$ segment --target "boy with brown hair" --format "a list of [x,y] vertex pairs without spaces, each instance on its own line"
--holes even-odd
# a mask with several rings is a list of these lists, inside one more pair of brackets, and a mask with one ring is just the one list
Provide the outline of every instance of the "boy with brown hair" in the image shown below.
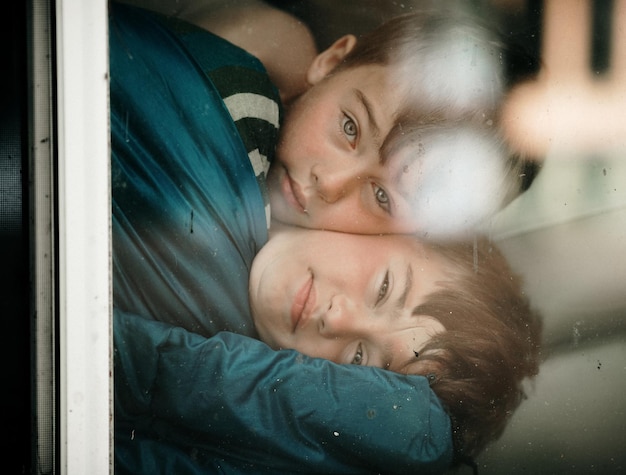
[[[277,353],[268,368],[260,354],[263,343],[223,332],[209,339],[129,315],[116,314],[115,341],[119,356],[117,362],[116,405],[149,415],[147,426],[142,415],[132,425],[136,435],[175,444],[186,451],[193,447],[198,470],[215,463],[215,454],[230,453],[222,462],[234,463],[242,449],[254,472],[278,472],[290,461],[282,452],[298,451],[301,438],[325,440],[325,432],[332,429],[338,438],[337,444],[350,443],[357,435],[369,449],[367,469],[364,460],[340,458],[354,474],[371,470],[389,473],[441,470],[437,431],[422,432],[439,417],[419,380],[413,380],[414,388],[404,393],[404,381],[393,379],[392,373],[423,376],[450,418],[454,453],[452,465],[469,461],[500,436],[509,419],[525,396],[524,383],[538,373],[541,323],[522,290],[521,283],[497,248],[483,237],[474,242],[435,244],[400,235],[373,236],[287,228],[272,237],[254,260],[250,281],[252,318],[262,340]],[[255,416],[238,415],[231,422],[230,404],[218,397],[219,410],[215,409],[215,393],[219,393],[224,381],[232,381],[225,389],[235,402],[252,388],[275,387],[265,397]],[[277,413],[272,428],[287,415],[296,419],[275,431],[289,430],[290,438],[276,437],[275,457],[266,455],[267,443],[262,437],[265,425],[253,422],[270,414]],[[240,417],[247,420],[259,445],[214,439],[216,429],[240,424]],[[388,417],[398,452],[394,461],[383,450],[389,435],[375,443],[378,417]],[[361,377],[352,378],[344,365],[370,366],[371,388],[361,387]],[[246,385],[236,384],[219,369],[225,360],[235,364]],[[393,383],[382,401],[375,393],[381,379]],[[321,464],[299,468],[304,472],[321,470]],[[414,405],[424,405],[425,414],[415,414]],[[396,420],[399,413],[415,419]],[[324,465],[324,470],[337,470],[337,465]],[[329,417],[319,428],[314,421]],[[346,394],[346,382],[356,385]],[[334,454],[334,442],[324,449]],[[421,453],[420,459],[412,461],[413,452]],[[141,384],[134,381],[132,375],[140,374]],[[341,366],[318,361],[314,358],[329,360]],[[164,413],[153,410],[158,407],[168,408]],[[425,454],[438,454],[430,460]]]
[[399,373],[425,376],[451,418],[456,455],[474,457],[490,442],[499,437],[510,417],[524,396],[523,382],[538,373],[542,323],[522,290],[522,281],[511,269],[496,245],[484,237],[477,237],[474,241],[438,244],[400,235],[370,236],[286,228],[276,232],[256,257],[251,270],[250,293],[252,316],[261,339],[275,349],[295,349],[309,356],[325,358],[340,364],[352,364],[378,367]]
[[[512,157],[500,134],[499,115],[507,84],[504,71],[505,49],[491,24],[457,3],[451,8],[436,4],[394,18],[360,38],[346,34],[316,56],[313,39],[304,25],[280,10],[257,0],[232,7],[205,7],[205,12],[191,12],[184,17],[222,36],[256,55],[263,62],[273,82],[283,88],[286,114],[282,124],[274,161],[267,176],[273,218],[281,222],[309,228],[369,234],[384,232],[416,233],[428,238],[449,238],[467,235],[520,192],[520,157]],[[283,49],[301,54],[280,54]]]

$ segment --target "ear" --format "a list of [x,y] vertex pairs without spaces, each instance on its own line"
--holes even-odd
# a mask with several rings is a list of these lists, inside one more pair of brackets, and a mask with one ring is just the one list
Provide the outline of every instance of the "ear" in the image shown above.
[[320,81],[334,69],[353,48],[357,41],[355,35],[344,35],[332,44],[329,48],[318,54],[309,67],[307,74],[307,81],[310,85],[314,85]]

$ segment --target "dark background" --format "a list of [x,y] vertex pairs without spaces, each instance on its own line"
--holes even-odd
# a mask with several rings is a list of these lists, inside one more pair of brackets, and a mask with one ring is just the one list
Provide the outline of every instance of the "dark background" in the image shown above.
[[0,77],[0,264],[0,316],[3,322],[2,352],[0,356],[4,370],[3,427],[8,445],[0,467],[3,472],[9,474],[30,473],[31,469],[31,352],[30,337],[28,229],[27,154],[27,110],[26,91],[27,79],[26,58],[26,2],[5,2],[0,20],[0,29],[3,39],[0,44],[2,70]]

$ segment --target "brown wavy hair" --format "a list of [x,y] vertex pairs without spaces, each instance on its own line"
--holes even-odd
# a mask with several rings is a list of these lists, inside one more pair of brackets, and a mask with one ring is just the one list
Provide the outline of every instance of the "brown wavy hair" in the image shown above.
[[521,280],[510,268],[505,258],[493,243],[482,237],[473,242],[433,245],[450,263],[451,280],[441,283],[440,289],[429,296],[425,302],[414,309],[414,315],[427,315],[438,319],[447,330],[432,338],[418,355],[417,372],[427,376],[433,389],[451,417],[456,460],[474,457],[489,443],[501,435],[511,415],[525,397],[524,381],[538,374],[542,324],[540,316],[532,309],[528,298],[524,293]]

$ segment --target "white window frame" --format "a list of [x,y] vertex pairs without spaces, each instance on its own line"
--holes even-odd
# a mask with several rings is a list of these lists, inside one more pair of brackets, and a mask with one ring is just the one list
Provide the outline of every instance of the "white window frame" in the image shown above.
[[110,259],[111,252],[109,163],[110,159],[109,120],[108,13],[107,0],[58,0],[56,4],[56,48],[58,185],[59,367],[59,416],[58,420],[60,471],[65,474],[99,474],[112,473],[112,357]]

